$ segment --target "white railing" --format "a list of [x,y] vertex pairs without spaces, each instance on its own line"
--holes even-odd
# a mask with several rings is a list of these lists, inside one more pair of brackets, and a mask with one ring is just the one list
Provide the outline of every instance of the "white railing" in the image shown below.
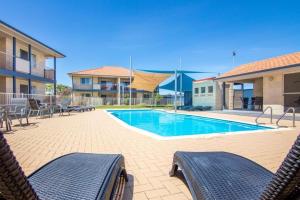
[[[69,102],[70,105],[79,105],[86,106],[84,105],[102,106],[106,106],[129,105],[129,98],[123,98],[117,99],[119,98],[104,97],[106,98],[100,97],[90,97],[74,96],[70,95],[68,96],[52,95],[34,94],[12,93],[0,93],[0,105],[4,105],[11,104],[11,99],[14,98],[28,98],[26,99],[32,98],[37,99],[42,103],[49,104],[47,105],[52,105],[59,104],[63,102]],[[158,100],[156,100],[152,98],[132,98],[132,105],[151,106],[168,106],[172,107],[174,102],[174,99],[169,98],[165,98]],[[179,106],[179,100],[178,102],[177,106],[178,104]]]
[[89,90],[93,88],[93,85],[91,84],[78,84],[74,83],[73,85],[73,89],[78,89],[87,90],[85,89]]

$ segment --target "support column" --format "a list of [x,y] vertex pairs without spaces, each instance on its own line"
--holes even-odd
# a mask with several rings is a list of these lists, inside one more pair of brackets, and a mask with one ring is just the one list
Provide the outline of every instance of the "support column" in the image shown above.
[[[28,46],[28,51],[29,59],[28,57],[29,61],[29,75],[31,75],[32,71],[32,49],[30,43]],[[28,81],[28,94],[31,94],[32,92],[31,78],[29,78]]]
[[93,96],[94,88],[94,84],[93,79],[94,81],[93,77],[94,76],[91,77],[92,83],[92,98]]
[[175,91],[174,96],[175,94],[174,99],[174,109],[176,113],[177,111],[177,69],[175,69],[175,86],[174,84],[175,88]]
[[224,81],[222,84],[222,88],[223,94],[222,92],[223,101],[222,99],[223,105],[223,111],[226,107],[226,84]]
[[54,95],[56,95],[56,83],[57,85],[56,80],[56,58],[54,55],[53,59],[54,69]]
[[[16,39],[17,38],[13,37],[13,64],[12,62],[13,66],[13,71],[16,71]],[[16,90],[16,78],[17,77],[13,76],[13,92],[15,96]]]
[[118,101],[118,105],[121,105],[121,80],[119,76],[118,78],[118,84],[117,89],[118,87],[117,91],[118,95],[117,94]]
[[74,84],[73,75],[72,77],[72,87],[71,98],[72,106],[74,101],[73,95],[74,97]]

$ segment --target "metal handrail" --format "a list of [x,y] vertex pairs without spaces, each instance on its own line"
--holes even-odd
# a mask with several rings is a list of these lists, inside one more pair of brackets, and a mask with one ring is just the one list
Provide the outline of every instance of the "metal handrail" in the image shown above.
[[272,125],[273,117],[273,108],[271,106],[267,106],[259,116],[257,116],[257,118],[255,120],[256,124],[261,124],[263,123],[259,123],[258,120],[262,115],[264,115],[267,110],[270,109],[270,122]]
[[284,118],[285,115],[291,110],[292,110],[293,114],[292,126],[295,127],[295,108],[293,107],[289,107],[284,113],[284,114],[280,116],[280,117],[276,122],[277,127],[282,127],[279,125],[279,121]]

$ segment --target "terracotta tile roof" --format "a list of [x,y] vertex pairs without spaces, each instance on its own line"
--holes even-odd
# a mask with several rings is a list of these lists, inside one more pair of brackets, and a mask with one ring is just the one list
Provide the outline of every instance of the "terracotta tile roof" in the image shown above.
[[236,67],[230,71],[225,73],[218,77],[216,78],[222,78],[251,73],[259,72],[267,70],[271,70],[274,69],[288,66],[298,64],[299,64],[300,67],[300,52],[297,52],[293,53],[287,54],[267,59],[246,64],[241,65]]
[[105,66],[101,67],[92,69],[85,70],[69,73],[69,75],[88,75],[109,76],[113,76],[120,77],[118,76],[125,77],[129,77],[130,75],[130,70],[126,68],[122,67],[110,66]]
[[210,78],[205,78],[197,80],[192,81],[194,82],[201,82],[209,80],[213,80],[217,77],[208,77]]

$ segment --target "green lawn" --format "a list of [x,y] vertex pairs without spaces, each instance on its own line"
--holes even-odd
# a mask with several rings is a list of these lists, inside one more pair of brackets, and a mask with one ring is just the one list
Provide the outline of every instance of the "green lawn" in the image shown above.
[[[104,105],[102,106],[98,106],[95,108],[100,109],[130,109],[130,106],[128,105]],[[159,106],[155,106],[139,105],[132,105],[131,109],[132,107],[133,109],[140,108],[138,109],[144,108],[156,108],[171,109],[174,107],[172,106],[161,106],[157,105]]]

